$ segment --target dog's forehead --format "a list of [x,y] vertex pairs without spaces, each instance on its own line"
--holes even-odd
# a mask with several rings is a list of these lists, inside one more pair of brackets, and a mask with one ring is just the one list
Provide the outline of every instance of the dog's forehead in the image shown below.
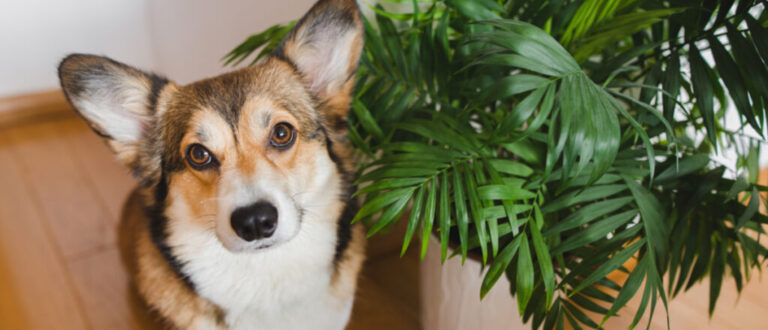
[[[173,111],[181,113],[173,116],[175,120],[187,120],[193,116],[195,112],[206,110],[222,117],[236,135],[244,119],[251,123],[265,122],[273,112],[287,112],[296,119],[298,125],[302,126],[303,133],[309,133],[317,128],[318,115],[314,110],[314,101],[307,91],[299,76],[291,65],[276,59],[269,59],[260,64],[196,82],[180,88],[174,96]],[[188,130],[196,128],[185,125]],[[263,120],[255,121],[255,116]]]
[[[162,92],[158,110],[162,118],[157,131],[159,138],[157,142],[164,151],[164,168],[170,172],[184,168],[184,162],[181,156],[181,144],[185,135],[190,134],[205,133],[206,128],[219,130],[216,135],[224,131],[237,139],[240,119],[255,117],[247,115],[267,110],[279,110],[249,105],[254,104],[271,104],[294,117],[299,133],[306,138],[313,139],[319,135],[321,123],[312,97],[304,86],[300,76],[290,64],[274,58],[268,58],[259,64],[187,85],[168,88],[166,92]],[[202,114],[209,119],[211,115],[220,117],[220,120],[209,121],[203,120],[192,120]],[[270,102],[253,102],[258,99]]]

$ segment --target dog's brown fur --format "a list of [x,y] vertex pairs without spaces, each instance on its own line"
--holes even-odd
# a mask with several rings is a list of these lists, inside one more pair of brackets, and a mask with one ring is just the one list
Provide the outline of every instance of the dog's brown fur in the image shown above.
[[166,317],[169,324],[183,329],[190,328],[199,328],[205,325],[214,325],[218,328],[224,328],[223,313],[219,308],[208,301],[200,297],[178,278],[176,274],[152,242],[148,228],[149,220],[142,211],[146,208],[139,190],[134,190],[129,196],[124,206],[119,233],[120,251],[125,265],[140,295],[147,302],[158,302],[151,305],[160,316]]
[[[96,133],[103,137],[121,161],[132,170],[140,185],[126,204],[125,210],[145,210],[145,212],[126,212],[121,227],[121,241],[126,262],[139,292],[149,305],[178,328],[226,328],[226,311],[198,295],[165,241],[167,235],[168,207],[179,198],[189,216],[204,225],[216,211],[217,182],[221,173],[232,170],[247,174],[266,165],[287,176],[312,166],[311,158],[319,153],[328,153],[341,177],[344,194],[332,205],[333,213],[339,215],[337,244],[331,280],[332,293],[343,300],[354,296],[357,277],[363,262],[365,241],[362,226],[348,224],[356,208],[350,192],[353,169],[352,152],[346,139],[346,115],[349,109],[358,57],[362,49],[362,23],[353,0],[320,0],[309,12],[274,53],[256,65],[184,86],[179,86],[163,78],[140,71],[103,57],[75,54],[64,60],[59,69],[62,86],[68,98]],[[314,50],[312,35],[327,24],[334,24],[359,34],[346,45],[352,55],[345,66],[346,78],[318,88],[317,77],[307,73],[305,57]],[[126,108],[141,124],[141,139],[131,140],[112,134],[109,122],[100,122],[82,108],[89,106],[81,100],[115,97],[121,107]],[[185,159],[186,148],[194,143],[205,143],[207,139],[217,140],[222,144],[210,150],[222,165],[215,170],[201,171],[190,168]],[[284,152],[265,147],[272,124],[285,121],[297,129],[299,136],[294,146]],[[91,90],[97,87],[106,92],[97,95]],[[265,108],[272,109],[268,116],[262,115]]]

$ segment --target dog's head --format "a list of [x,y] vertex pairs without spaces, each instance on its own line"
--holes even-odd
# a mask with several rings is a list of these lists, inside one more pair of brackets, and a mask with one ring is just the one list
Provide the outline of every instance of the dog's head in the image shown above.
[[71,104],[96,132],[105,139],[120,161],[127,165],[147,189],[156,195],[155,208],[171,219],[185,218],[185,225],[214,232],[223,245],[232,251],[244,251],[262,248],[288,241],[296,235],[306,218],[326,217],[341,212],[348,158],[344,145],[346,118],[362,46],[363,28],[355,0],[320,0],[299,22],[274,53],[254,66],[183,86],[103,57],[87,55],[70,55],[59,66],[61,85]]

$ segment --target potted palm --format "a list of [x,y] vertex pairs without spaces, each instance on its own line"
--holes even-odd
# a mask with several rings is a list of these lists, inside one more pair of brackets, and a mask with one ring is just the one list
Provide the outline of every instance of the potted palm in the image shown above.
[[[423,258],[434,235],[441,260],[475,256],[485,273],[477,300],[486,295],[502,276],[507,276],[521,319],[535,328],[598,327],[636,295],[643,297],[631,326],[638,324],[649,309],[666,302],[704,277],[711,279],[709,312],[713,313],[723,282],[730,277],[739,289],[768,256],[768,251],[759,238],[768,218],[759,212],[764,187],[756,183],[768,105],[768,15],[756,1],[620,0],[451,0],[383,1],[367,5],[365,50],[349,122],[349,139],[359,151],[359,197],[363,205],[354,220],[365,222],[372,236],[400,221],[407,221],[402,250],[417,243]],[[248,38],[225,57],[227,63],[254,62],[271,51],[292,25],[278,25]],[[629,273],[626,281],[613,281],[607,276],[616,271]],[[635,267],[623,267],[632,259]]]

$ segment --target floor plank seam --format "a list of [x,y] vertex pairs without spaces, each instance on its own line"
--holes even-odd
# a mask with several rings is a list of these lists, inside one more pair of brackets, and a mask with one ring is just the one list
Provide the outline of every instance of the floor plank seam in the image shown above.
[[66,263],[74,262],[89,258],[99,253],[112,249],[117,249],[116,244],[104,243],[83,251],[78,252],[75,254],[65,257],[63,256]]

